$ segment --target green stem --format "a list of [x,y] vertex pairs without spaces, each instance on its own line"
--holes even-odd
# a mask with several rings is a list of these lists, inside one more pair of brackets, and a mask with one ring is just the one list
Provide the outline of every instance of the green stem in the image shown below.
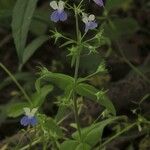
[[74,81],[73,96],[74,112],[75,117],[75,121],[77,125],[77,128],[79,135],[81,141],[81,132],[79,118],[78,112],[77,101],[76,87],[77,85],[78,75],[80,60],[80,41],[81,43],[79,36],[79,29],[78,18],[78,14],[76,6],[74,6],[75,15],[76,25],[76,32],[77,40],[78,50],[77,48],[78,52],[78,53],[76,57],[75,70],[74,77]]
[[15,78],[7,68],[1,63],[0,62],[0,67],[10,76],[13,81],[24,95],[28,102],[32,105],[31,99],[29,97],[26,92],[23,88]]
[[132,124],[127,127],[113,136],[111,137],[101,145],[100,144],[99,150],[101,149],[107,144],[122,134],[126,132],[132,128],[137,125],[137,122],[136,122]]

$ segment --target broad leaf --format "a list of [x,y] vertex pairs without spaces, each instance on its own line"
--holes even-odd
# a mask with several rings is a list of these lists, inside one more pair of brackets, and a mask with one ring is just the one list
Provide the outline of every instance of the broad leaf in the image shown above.
[[40,90],[36,92],[32,95],[32,102],[34,107],[40,107],[43,103],[47,95],[53,90],[53,86],[51,85],[45,85],[44,87],[40,88]]
[[[77,85],[76,92],[80,95],[95,101],[99,103],[101,105],[105,107],[111,114],[116,115],[116,111],[112,103],[105,94],[105,93],[106,92],[100,91],[94,87],[88,84],[82,83],[81,83]],[[99,94],[101,95],[98,95]]]
[[64,142],[60,145],[60,150],[76,150],[76,148],[79,144],[78,141],[72,140],[68,140]]
[[99,90],[94,87],[88,84],[82,83],[81,83],[77,85],[76,92],[80,95],[88,98],[92,100],[97,100],[96,94],[98,91]]
[[64,142],[60,145],[60,150],[91,150],[91,148],[88,144],[84,143],[79,143],[78,141],[72,140],[68,140]]
[[41,114],[38,114],[37,116],[40,124],[42,127],[45,133],[49,133],[50,135],[56,137],[54,138],[59,138],[63,136],[63,133],[61,129],[57,124],[54,119]]
[[14,8],[13,12],[12,23],[12,32],[16,48],[17,52],[20,62],[22,61],[23,54],[26,43],[28,33],[29,29],[29,28],[34,11],[36,7],[37,1],[38,0],[17,0],[17,1]]
[[24,50],[23,55],[22,65],[24,65],[28,60],[40,46],[49,39],[49,37],[45,35],[41,36],[32,41]]
[[74,82],[74,79],[70,76],[64,74],[58,73],[53,73],[49,71],[45,68],[42,68],[40,73],[41,77],[37,80],[39,80],[38,82],[46,81],[47,82],[55,84],[56,86],[63,90],[67,89],[65,88],[68,87],[70,84],[71,86]]
[[15,103],[9,104],[9,106],[7,108],[7,115],[10,117],[14,117],[14,118],[19,116],[24,113],[23,107],[24,108],[25,107],[29,107],[29,104],[24,102],[17,102],[19,103]]
[[[84,142],[88,144],[93,147],[96,144],[100,141],[102,140],[102,136],[104,129],[107,125],[112,123],[118,119],[122,119],[122,117],[114,117],[110,118],[106,120],[99,122],[95,124],[93,124],[89,127],[83,128],[81,131],[83,143]],[[77,140],[79,139],[79,135],[77,131],[74,133],[73,133],[72,137]]]

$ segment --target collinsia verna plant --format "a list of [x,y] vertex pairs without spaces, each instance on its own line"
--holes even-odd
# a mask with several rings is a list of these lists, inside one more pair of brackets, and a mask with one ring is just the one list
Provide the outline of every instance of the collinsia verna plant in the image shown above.
[[[20,121],[21,125],[26,126],[37,126],[35,131],[38,136],[38,140],[32,142],[29,146],[30,147],[38,142],[43,144],[43,149],[45,150],[49,149],[62,150],[86,150],[103,149],[109,141],[109,139],[103,142],[102,137],[103,131],[106,126],[118,120],[124,120],[124,116],[116,117],[116,111],[112,103],[106,95],[107,91],[103,89],[97,89],[92,85],[88,83],[89,79],[94,76],[98,74],[103,74],[107,73],[105,65],[105,61],[102,61],[95,72],[89,75],[84,77],[80,77],[79,70],[80,62],[82,55],[89,55],[92,53],[98,53],[98,49],[102,44],[101,40],[104,40],[103,35],[103,29],[98,22],[96,14],[91,13],[87,13],[85,7],[84,3],[93,3],[97,4],[98,9],[102,9],[104,5],[103,0],[97,0],[89,1],[85,0],[78,1],[74,0],[71,5],[69,1],[50,1],[50,9],[52,10],[50,14],[50,19],[53,23],[66,22],[72,17],[74,17],[74,26],[73,27],[75,36],[67,36],[56,29],[51,31],[51,36],[55,41],[55,45],[59,39],[63,39],[64,43],[60,46],[61,48],[65,47],[68,53],[66,57],[71,57],[71,65],[74,69],[74,75],[72,78],[71,76],[59,73],[54,73],[49,71],[45,68],[40,68],[39,77],[35,83],[36,91],[37,92],[32,95],[31,99],[25,94],[26,97],[30,103],[31,107],[27,107],[23,108],[25,114]],[[104,107],[105,109],[96,120],[91,123],[90,125],[83,128],[80,121],[80,109],[81,107],[79,97],[92,100]],[[43,114],[37,111],[44,101],[43,99],[45,98],[47,94],[53,90],[53,85],[57,86],[63,93],[57,97],[58,101],[55,103],[58,104],[58,113],[54,119]],[[72,133],[71,137],[65,137],[65,135],[68,130],[61,126],[63,122],[74,111],[74,121],[72,125],[75,129],[75,132]],[[137,124],[133,124],[123,131],[127,131]],[[36,102],[31,100],[36,99]],[[103,120],[99,121],[101,117]],[[81,22],[81,25],[78,23]]]

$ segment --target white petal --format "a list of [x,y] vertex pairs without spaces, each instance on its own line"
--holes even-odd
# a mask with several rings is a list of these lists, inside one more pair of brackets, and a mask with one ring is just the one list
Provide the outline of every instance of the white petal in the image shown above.
[[59,1],[58,4],[58,8],[59,10],[63,10],[64,8],[65,3],[63,1]]
[[88,23],[88,19],[89,18],[85,17],[81,20],[85,23]]
[[31,115],[32,113],[33,117],[38,109],[37,108],[33,108],[31,111]]
[[86,13],[82,13],[82,20],[84,23],[88,23],[88,21],[89,21]]
[[54,10],[58,9],[58,6],[56,1],[52,1],[51,3],[50,1],[50,5]]
[[29,116],[30,112],[31,114],[30,108],[26,107],[24,109],[23,107],[25,114],[25,115]]
[[94,21],[95,19],[95,15],[91,14],[89,17],[89,21]]

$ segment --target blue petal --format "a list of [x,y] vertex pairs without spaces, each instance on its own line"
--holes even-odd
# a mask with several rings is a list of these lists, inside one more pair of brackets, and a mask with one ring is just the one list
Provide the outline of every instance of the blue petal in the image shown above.
[[37,124],[37,119],[35,117],[31,117],[33,118],[30,118],[30,125],[34,126],[35,125]]
[[97,23],[93,21],[86,23],[85,30],[86,33],[90,28],[91,30],[96,28],[97,27]]
[[104,6],[103,0],[94,0],[95,3],[101,7],[102,6]]
[[59,17],[60,21],[64,21],[67,20],[67,13],[65,11],[61,11],[63,12],[59,13]]
[[30,120],[29,120],[28,116],[26,116],[22,117],[22,119],[20,121],[21,125],[26,126],[28,126],[30,124]]
[[54,22],[58,22],[59,20],[59,13],[57,9],[56,11],[54,11],[51,15],[51,20]]

